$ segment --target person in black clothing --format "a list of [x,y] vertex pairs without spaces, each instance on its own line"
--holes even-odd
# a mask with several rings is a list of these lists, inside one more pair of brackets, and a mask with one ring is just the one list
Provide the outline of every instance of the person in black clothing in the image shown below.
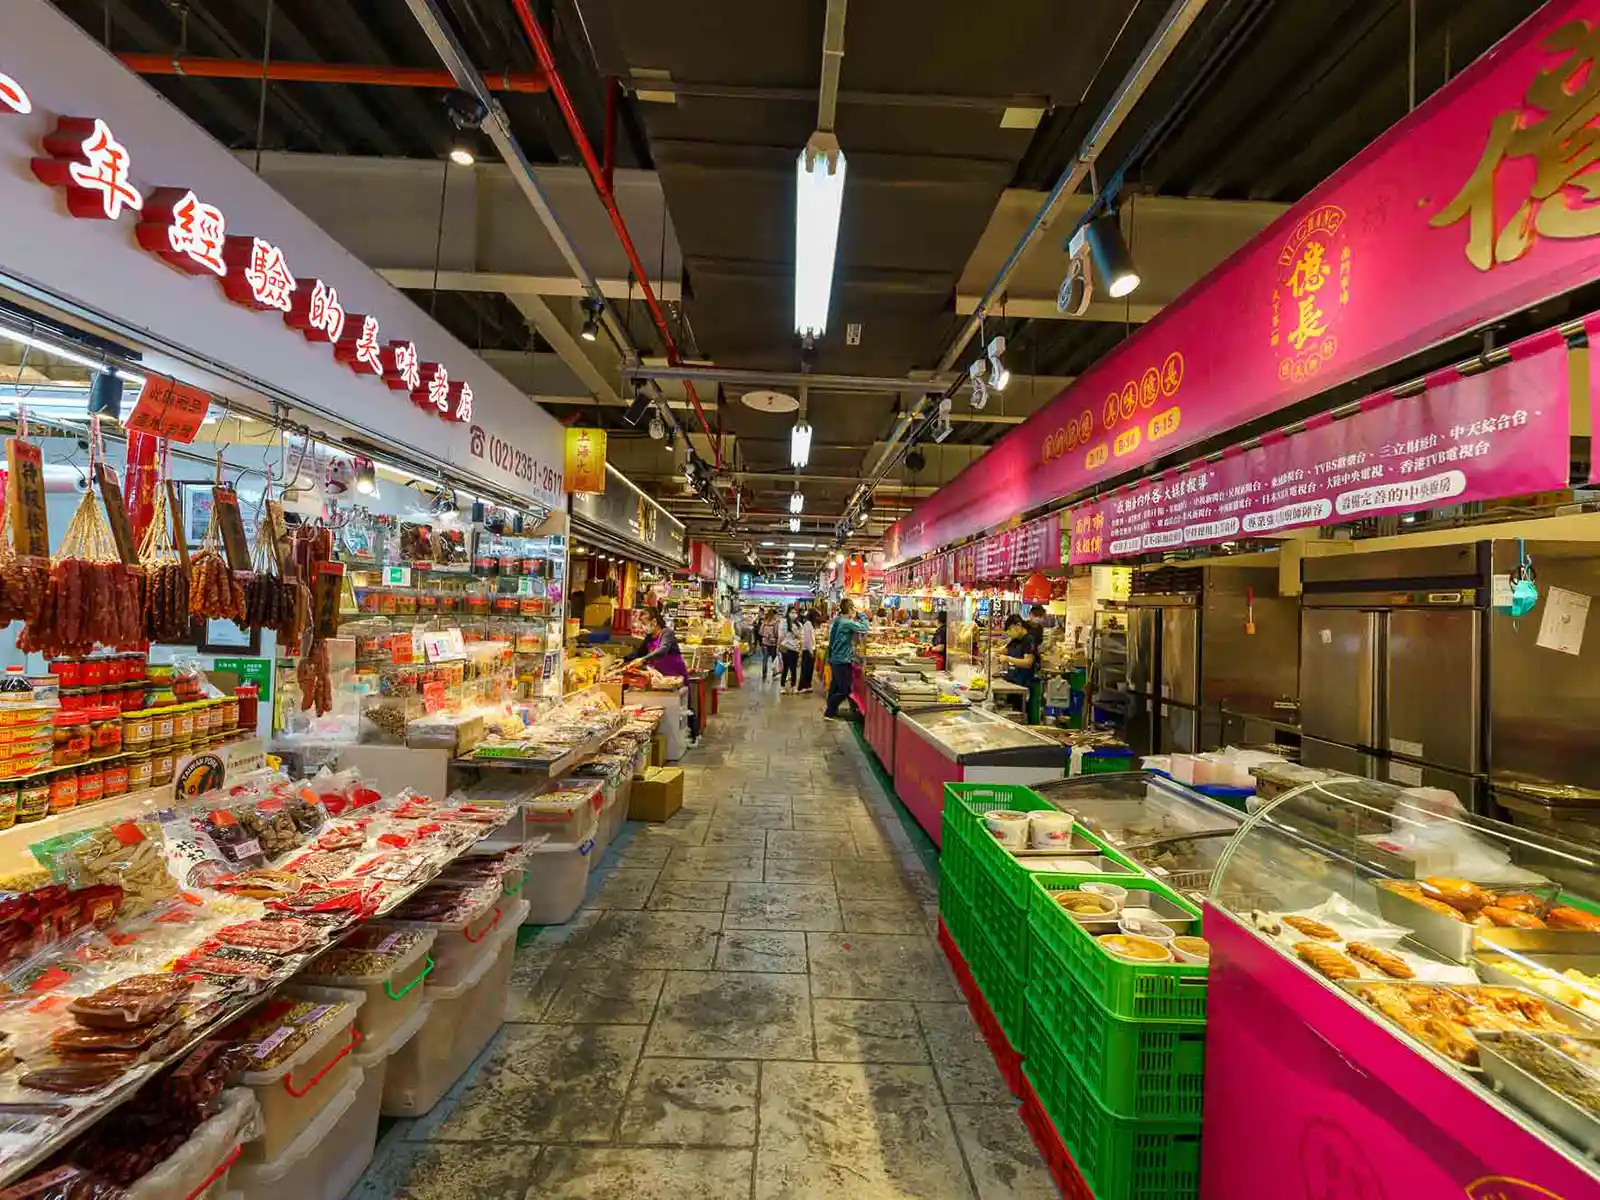
[[1034,638],[1036,649],[1042,648],[1047,611],[1043,604],[1035,603],[1029,608],[1029,617],[1027,624]]
[[937,657],[938,669],[943,670],[947,669],[948,653],[948,611],[941,609],[936,614],[936,628],[933,635],[931,646]]
[[1007,681],[1030,690],[1037,674],[1038,647],[1029,623],[1019,615],[1014,614],[1007,619],[1005,628],[1009,639],[1000,661],[1005,665],[1004,676]]

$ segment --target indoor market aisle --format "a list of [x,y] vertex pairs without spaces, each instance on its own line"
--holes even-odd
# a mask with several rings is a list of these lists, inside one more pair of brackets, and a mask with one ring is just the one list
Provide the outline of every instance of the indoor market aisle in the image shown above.
[[937,890],[847,725],[822,719],[820,696],[783,696],[748,682],[726,693],[706,738],[686,759],[685,808],[666,825],[629,824],[572,924],[539,932],[518,953],[509,1021],[472,1074],[426,1118],[391,1129],[354,1200],[535,1197],[557,1200],[850,1200],[1041,1198],[1057,1195],[934,941]]

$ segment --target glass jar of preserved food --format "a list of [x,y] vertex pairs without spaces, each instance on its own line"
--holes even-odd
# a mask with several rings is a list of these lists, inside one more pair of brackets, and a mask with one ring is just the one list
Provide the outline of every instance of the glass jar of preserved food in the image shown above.
[[77,802],[80,807],[102,800],[104,794],[104,768],[99,765],[88,765],[78,769],[77,776],[78,797]]
[[74,768],[53,773],[50,777],[48,792],[48,813],[53,814],[68,811],[76,807],[79,797],[77,772]]
[[127,762],[127,790],[134,792],[145,790],[152,786],[153,765],[151,752],[140,752],[132,755]]
[[90,723],[86,711],[62,711],[57,712],[52,731],[52,762],[58,766],[66,766],[82,762],[89,757],[92,740]]

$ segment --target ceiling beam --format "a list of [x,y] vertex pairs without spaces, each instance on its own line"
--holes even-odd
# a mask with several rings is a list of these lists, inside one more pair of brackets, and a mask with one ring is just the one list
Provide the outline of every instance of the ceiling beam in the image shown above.
[[606,377],[584,351],[566,326],[540,297],[535,295],[518,295],[510,297],[511,301],[586,387],[590,388],[595,399],[603,403],[620,403],[619,397]]
[[952,375],[904,378],[813,374],[794,372],[773,372],[702,366],[671,367],[643,364],[624,368],[623,379],[653,379],[659,381],[678,381],[720,383],[747,389],[774,387],[806,388],[825,391],[875,393],[907,393],[920,394],[944,390],[956,377]]
[[[437,273],[428,268],[379,267],[376,272],[394,286],[402,289],[427,290],[436,286],[439,290],[469,292],[502,293],[510,297],[521,295],[581,297],[587,293],[580,282],[570,275],[544,275],[482,271],[442,270]],[[628,300],[630,293],[628,280],[616,278],[596,279],[603,294],[610,300]],[[678,302],[681,298],[681,285],[675,281],[668,281],[656,287],[658,298],[665,302]],[[631,292],[636,299],[640,294],[635,283]]]

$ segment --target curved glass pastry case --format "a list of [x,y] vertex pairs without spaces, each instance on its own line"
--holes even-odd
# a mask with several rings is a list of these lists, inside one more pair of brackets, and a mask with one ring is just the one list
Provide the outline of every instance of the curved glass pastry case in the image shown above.
[[1272,1194],[1288,1170],[1302,1173],[1309,1193],[1339,1177],[1352,1195],[1562,1197],[1600,1195],[1600,855],[1582,846],[1467,814],[1448,792],[1339,776],[1294,788],[1263,804],[1223,847],[1211,879],[1205,931],[1212,944],[1203,1195]]

